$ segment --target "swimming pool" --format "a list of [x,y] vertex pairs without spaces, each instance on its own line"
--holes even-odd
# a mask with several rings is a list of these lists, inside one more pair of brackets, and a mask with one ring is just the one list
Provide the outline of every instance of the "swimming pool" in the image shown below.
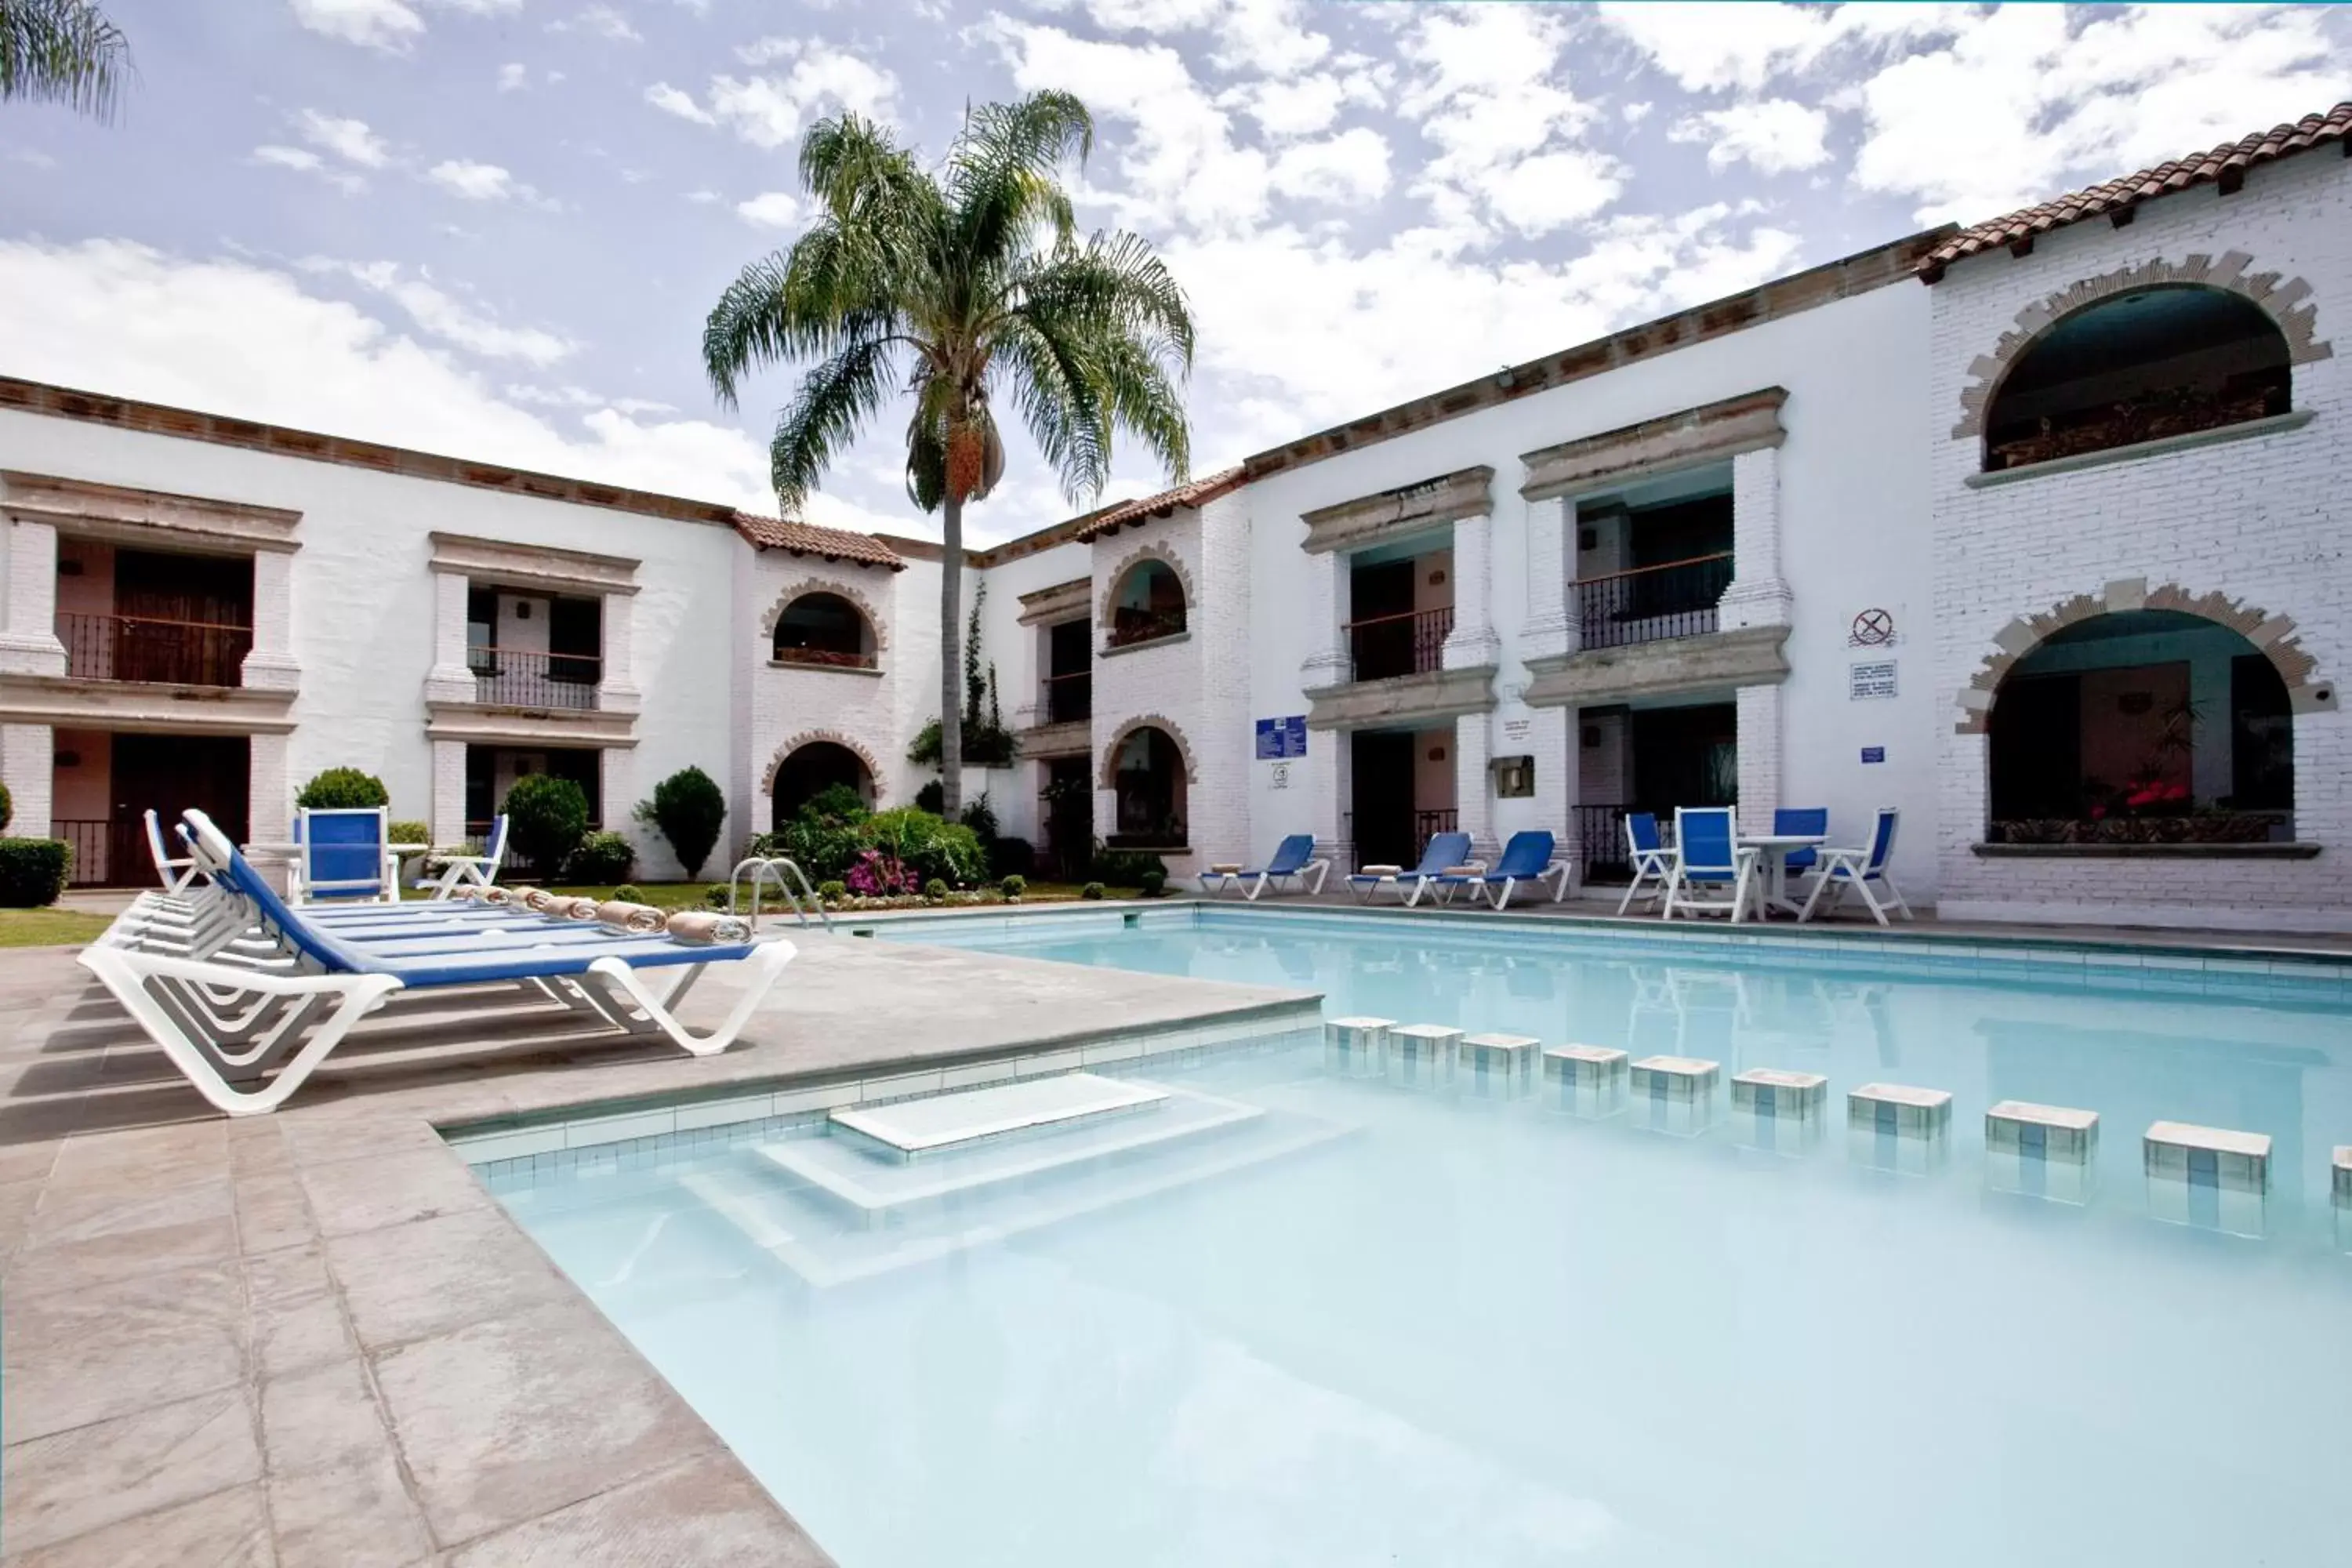
[[[2328,1199],[2328,1145],[2352,1140],[2352,1021],[2334,971],[2041,957],[1996,962],[1959,951],[1626,945],[1568,931],[1232,911],[1096,925],[923,924],[880,935],[997,947],[1034,957],[1324,989],[1328,1011],[1449,1026],[1827,1076],[1826,1124],[1769,1127],[1720,1103],[1695,1136],[1644,1131],[1654,1106],[1590,1120],[1538,1088],[1514,1099],[1465,1075],[1422,1084],[1297,1036],[1202,1059],[1095,1069],[1162,1091],[1201,1134],[1129,1147],[1146,1117],[1103,1123],[1104,1156],[1054,1164],[1054,1134],[975,1154],[1017,1173],[876,1215],[828,1198],[805,1173],[840,1152],[814,1126],[656,1141],[619,1158],[485,1167],[493,1190],[846,1568],[1000,1564],[2319,1563],[2340,1555],[2343,1391],[2352,1386],[2352,1276]],[[2271,1187],[2255,1215],[2152,1219],[2138,1135],[2158,1119],[2258,1131],[2273,1138]],[[2100,1111],[2104,1125],[2084,1191],[2004,1192],[1983,1143],[1982,1112],[2011,1098]],[[1845,1125],[1843,1092],[1871,1080],[1950,1091],[1951,1130],[1927,1162]]]

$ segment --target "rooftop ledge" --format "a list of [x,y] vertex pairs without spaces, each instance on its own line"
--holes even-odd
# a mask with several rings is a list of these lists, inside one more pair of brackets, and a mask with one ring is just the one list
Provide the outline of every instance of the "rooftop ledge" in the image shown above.
[[2296,409],[2284,414],[2011,468],[1967,475],[1962,482],[1970,489],[1982,489],[2204,447],[2294,431],[2309,423],[2315,416],[2311,409]]
[[2318,857],[2324,846],[2313,841],[2243,843],[2048,844],[1978,843],[1969,846],[1973,854],[1981,858],[2050,858],[2188,859],[2305,859]]

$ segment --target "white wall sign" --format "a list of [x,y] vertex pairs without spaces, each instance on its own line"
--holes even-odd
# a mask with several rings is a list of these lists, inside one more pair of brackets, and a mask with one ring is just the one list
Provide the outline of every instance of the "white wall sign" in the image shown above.
[[1892,699],[1897,696],[1896,662],[1893,660],[1856,662],[1851,666],[1850,700]]
[[1269,767],[1269,788],[1275,790],[1285,790],[1290,787],[1291,778],[1291,764],[1287,762],[1276,762]]
[[1504,720],[1501,726],[1504,742],[1507,745],[1518,745],[1527,742],[1531,732],[1531,720],[1527,718],[1516,718]]

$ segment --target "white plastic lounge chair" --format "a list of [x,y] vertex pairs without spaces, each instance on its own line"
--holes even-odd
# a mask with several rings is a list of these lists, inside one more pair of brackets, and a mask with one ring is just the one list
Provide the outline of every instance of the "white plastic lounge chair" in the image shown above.
[[202,873],[193,855],[176,858],[169,856],[155,810],[148,809],[143,814],[144,827],[153,862],[165,896],[176,898],[184,893]]
[[[157,953],[130,944],[93,943],[79,956],[210,1103],[234,1117],[269,1112],[295,1092],[364,1015],[397,992],[517,984],[629,1034],[660,1034],[694,1055],[714,1055],[730,1045],[796,952],[782,940],[693,943],[666,936],[614,935],[589,924],[564,930],[543,921],[535,932],[522,917],[439,931],[415,920],[404,938],[356,936],[285,903],[202,814],[191,812],[187,819],[201,858],[211,867],[215,891],[242,906],[258,934],[282,946],[291,962],[283,973]],[[709,963],[746,963],[749,982],[724,1020],[708,1035],[697,1036],[677,1022],[674,1007]],[[675,973],[667,984],[652,985],[638,972],[656,968]]]
[[1348,877],[1349,886],[1360,903],[1369,904],[1382,888],[1396,889],[1408,908],[1414,905],[1437,879],[1455,867],[1467,864],[1472,843],[1468,833],[1445,832],[1433,835],[1417,867],[1408,872],[1393,873],[1360,871]]
[[[1629,813],[1624,819],[1633,878],[1621,901],[1617,913],[1623,916],[1637,895],[1653,903],[1664,899],[1669,892],[1675,851],[1664,845],[1654,813]],[[1642,891],[1645,882],[1651,886],[1646,895]]]
[[1886,910],[1891,906],[1907,921],[1914,918],[1888,870],[1899,815],[1896,807],[1884,806],[1877,809],[1871,844],[1865,848],[1822,848],[1813,889],[1800,912],[1800,921],[1811,920],[1828,893],[1832,908],[1850,890],[1859,896],[1881,927],[1890,925]]
[[[1676,808],[1676,854],[1663,917],[1670,921],[1679,912],[1727,912],[1734,923],[1742,921],[1752,906],[1756,871],[1756,850],[1737,846],[1733,812],[1730,807]],[[1692,896],[1696,888],[1728,889],[1728,899],[1709,900]]]
[[389,849],[387,808],[302,808],[297,817],[298,847],[291,887],[297,902],[333,900],[397,902],[396,864]]
[[1572,867],[1555,857],[1556,838],[1547,830],[1526,830],[1514,835],[1491,869],[1475,875],[1442,876],[1435,880],[1450,903],[1454,887],[1466,888],[1474,900],[1485,900],[1499,910],[1506,907],[1517,883],[1524,881],[1541,886],[1545,879],[1556,879],[1552,895],[1553,902],[1563,900]]
[[495,885],[507,846],[509,817],[502,812],[494,818],[481,855],[478,856],[436,851],[428,858],[441,865],[439,874],[422,877],[411,885],[418,889],[427,891],[432,900],[446,900],[458,887],[487,888]]
[[1286,836],[1265,868],[1234,871],[1210,870],[1200,878],[1204,889],[1219,896],[1228,888],[1239,889],[1248,901],[1255,901],[1270,886],[1286,891],[1286,884],[1295,880],[1307,884],[1308,893],[1320,895],[1330,862],[1314,856],[1314,838],[1310,833]]

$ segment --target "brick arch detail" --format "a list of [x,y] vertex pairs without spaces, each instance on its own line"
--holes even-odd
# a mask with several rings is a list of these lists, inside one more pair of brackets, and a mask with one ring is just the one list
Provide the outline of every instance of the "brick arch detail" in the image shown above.
[[2319,674],[2315,658],[2301,646],[2293,619],[2244,605],[2219,592],[2198,595],[2172,583],[2149,588],[2144,578],[2112,582],[2098,593],[2073,595],[2042,613],[2012,620],[1993,637],[1997,651],[1986,657],[1959,694],[1960,717],[1956,728],[1960,734],[1985,733],[1999,689],[2018,664],[2058,631],[2104,615],[2147,609],[2185,613],[2239,632],[2278,669],[2286,688],[2292,712],[2336,711],[2340,706],[2334,680]]
[[2262,308],[2284,335],[2291,366],[2332,358],[2332,344],[2317,338],[2316,307],[2309,281],[2275,272],[2252,272],[2252,258],[2232,250],[2218,258],[2196,253],[2178,261],[2158,258],[2076,282],[2022,309],[1990,353],[1979,356],[1969,367],[1969,380],[1960,392],[1961,416],[1951,431],[1952,439],[1982,437],[1989,404],[2001,381],[2028,347],[2060,321],[2105,299],[2157,285],[2193,285],[2235,293]]
[[764,769],[761,783],[761,795],[773,795],[776,777],[783,763],[796,751],[811,743],[828,742],[839,745],[849,751],[860,760],[877,795],[882,786],[884,774],[872,752],[862,742],[844,733],[826,730],[811,730],[795,734],[777,748]]
[[1099,774],[1099,788],[1116,788],[1115,765],[1119,752],[1127,740],[1143,729],[1158,729],[1167,734],[1178,748],[1188,786],[1199,783],[1194,752],[1182,730],[1171,721],[1159,714],[1145,714],[1127,720],[1114,732],[1104,751]]
[[1162,543],[1142,546],[1126,556],[1109,574],[1097,607],[1097,625],[1107,627],[1112,624],[1114,604],[1123,582],[1136,568],[1149,561],[1157,561],[1168,566],[1177,576],[1183,595],[1188,623],[1198,602],[1192,575],[1179,555]]
[[813,594],[824,593],[839,596],[853,605],[863,616],[873,637],[877,655],[887,649],[888,637],[885,620],[859,589],[836,580],[812,577],[797,579],[786,586],[761,617],[761,639],[772,642],[778,621],[793,602]]

